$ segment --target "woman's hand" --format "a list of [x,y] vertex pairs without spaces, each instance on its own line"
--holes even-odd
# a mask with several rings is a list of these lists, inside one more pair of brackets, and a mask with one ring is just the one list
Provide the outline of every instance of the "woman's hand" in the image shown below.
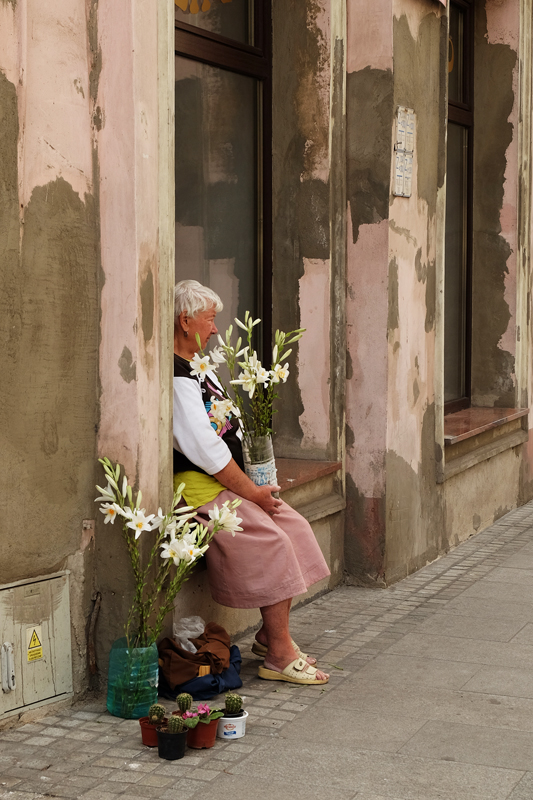
[[256,487],[257,494],[257,498],[253,501],[262,508],[267,513],[272,516],[280,512],[281,499],[273,497],[272,493],[280,491],[280,487],[278,486],[265,485]]
[[273,497],[271,493],[280,491],[280,486],[256,486],[239,467],[235,461],[231,459],[227,466],[219,472],[214,474],[214,477],[224,486],[245,499],[255,503],[259,506],[267,513],[272,516],[279,512],[282,500]]

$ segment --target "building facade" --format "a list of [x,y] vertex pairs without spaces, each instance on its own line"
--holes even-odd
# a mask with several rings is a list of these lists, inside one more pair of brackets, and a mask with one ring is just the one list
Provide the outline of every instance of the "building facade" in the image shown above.
[[[531,5],[525,0],[312,0],[300,3],[260,0],[116,0],[109,4],[93,0],[0,0],[0,251],[3,400],[0,413],[3,450],[0,549],[1,642],[13,642],[18,690],[2,692],[0,722],[80,692],[105,680],[110,644],[122,634],[133,587],[120,532],[97,518],[94,487],[103,477],[96,459],[104,455],[121,463],[151,510],[168,503],[172,492],[172,292],[175,279],[197,277],[223,296],[222,328],[249,307],[265,319],[265,349],[272,329],[306,327],[274,422],[276,454],[286,499],[309,518],[333,575],[312,589],[317,595],[346,580],[381,587],[402,578],[533,497],[528,412],[531,389]],[[196,613],[224,624],[233,635],[258,623],[258,612],[224,609],[211,601],[204,571],[199,568],[178,598],[177,616]],[[43,639],[41,657],[30,660],[33,631]]]

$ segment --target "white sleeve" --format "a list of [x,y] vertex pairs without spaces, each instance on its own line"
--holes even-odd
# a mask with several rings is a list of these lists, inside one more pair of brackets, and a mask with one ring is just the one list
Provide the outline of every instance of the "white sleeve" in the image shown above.
[[180,451],[193,463],[211,475],[220,471],[231,461],[232,455],[227,445],[216,433],[211,424],[203,402],[201,389],[197,381],[183,377],[173,377],[173,438],[174,448]]

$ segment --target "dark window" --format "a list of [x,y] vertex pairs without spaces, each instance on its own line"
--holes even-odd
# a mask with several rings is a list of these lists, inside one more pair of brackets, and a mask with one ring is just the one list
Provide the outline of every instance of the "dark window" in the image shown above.
[[243,316],[246,309],[263,318],[265,341],[270,343],[271,271],[271,104],[270,4],[259,0],[175,0],[176,155],[175,164],[176,191],[176,280],[194,278],[210,286],[221,296],[225,306],[218,327],[223,331],[235,316]]
[[445,410],[449,412],[470,405],[471,293],[473,134],[473,93],[472,89],[473,33],[472,4],[466,0],[452,0],[450,11],[448,80],[448,119],[445,244],[445,309],[444,380]]

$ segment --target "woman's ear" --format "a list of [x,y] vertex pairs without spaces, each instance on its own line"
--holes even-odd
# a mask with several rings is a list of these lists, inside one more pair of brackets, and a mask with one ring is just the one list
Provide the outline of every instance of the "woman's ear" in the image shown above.
[[182,311],[184,312],[181,312],[178,318],[179,324],[180,325],[182,330],[186,336],[188,335],[188,331],[189,323],[188,316],[186,311]]

